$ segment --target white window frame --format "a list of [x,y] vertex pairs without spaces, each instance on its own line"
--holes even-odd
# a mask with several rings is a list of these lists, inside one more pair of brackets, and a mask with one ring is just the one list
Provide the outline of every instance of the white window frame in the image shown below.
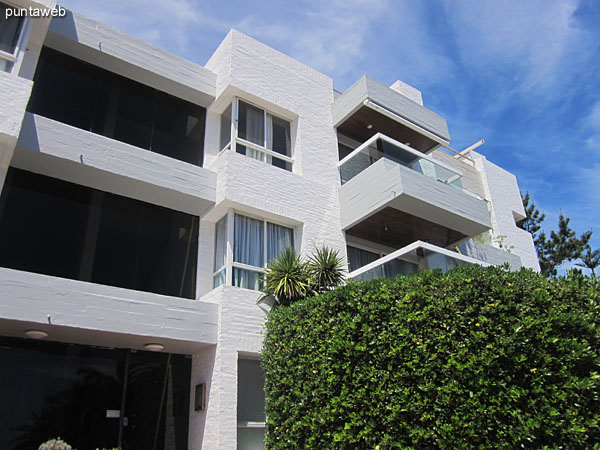
[[[259,152],[262,155],[260,161],[266,164],[270,164],[266,160],[266,155],[286,162],[291,164],[291,170],[293,173],[294,163],[294,150],[293,141],[294,143],[292,122],[289,120],[273,113],[261,106],[240,98],[236,97],[232,100],[231,107],[231,133],[229,142],[225,147],[220,150],[219,154],[227,150],[235,150],[236,145],[241,145]],[[259,109],[263,111],[263,146],[246,140],[238,136],[239,108],[240,101]],[[267,115],[270,115],[290,123],[290,156],[284,155],[267,148],[267,128],[268,124]]]
[[[298,230],[296,226],[272,220],[250,213],[233,209],[229,209],[225,215],[215,222],[215,226],[223,217],[227,217],[226,222],[227,243],[226,246],[226,258],[225,265],[217,270],[215,270],[214,263],[214,252],[217,249],[213,249],[213,270],[212,274],[213,286],[215,277],[225,269],[225,281],[223,285],[233,286],[233,269],[236,268],[256,272],[261,274],[264,273],[268,263],[267,259],[268,239],[267,231],[268,227],[268,223],[292,229],[293,237],[293,245],[294,249],[298,249]],[[233,253],[234,237],[235,214],[241,215],[249,218],[261,221],[263,225],[263,265],[259,267],[237,262],[234,261],[234,251]]]
[[[10,53],[0,50],[0,65],[4,63],[4,68],[0,68],[0,71],[4,71],[10,73],[12,73],[18,65],[19,55],[22,51],[25,45],[24,45],[27,40],[30,31],[31,23],[30,18],[24,16],[21,28],[19,32],[20,34],[17,40],[13,53]],[[2,0],[2,2],[14,8],[20,9],[21,7],[14,5],[11,1]]]
[[[265,416],[265,422],[247,421],[237,421],[237,424],[236,428],[258,428],[263,430],[263,432],[266,432],[266,413]],[[244,360],[255,360],[260,361],[260,355],[238,352],[238,366],[237,375],[239,378],[239,361],[243,359]],[[236,446],[239,448],[239,441]],[[265,400],[265,408],[266,406],[266,398]],[[236,408],[240,408],[238,404]],[[264,385],[263,388],[264,391]]]

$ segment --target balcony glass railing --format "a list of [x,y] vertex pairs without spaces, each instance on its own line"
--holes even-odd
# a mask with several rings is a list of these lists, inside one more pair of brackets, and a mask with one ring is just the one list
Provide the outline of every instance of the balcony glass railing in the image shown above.
[[463,264],[478,264],[484,266],[488,266],[491,264],[421,241],[417,241],[349,273],[347,278],[352,279],[365,281],[380,278],[392,278],[398,275],[408,275],[419,270],[429,270],[440,269],[445,272]]
[[458,171],[410,147],[380,133],[378,133],[372,137],[339,162],[338,166],[341,178],[341,183],[344,184],[381,159],[385,158],[415,171],[429,178],[439,181],[456,189],[462,191],[462,174]]

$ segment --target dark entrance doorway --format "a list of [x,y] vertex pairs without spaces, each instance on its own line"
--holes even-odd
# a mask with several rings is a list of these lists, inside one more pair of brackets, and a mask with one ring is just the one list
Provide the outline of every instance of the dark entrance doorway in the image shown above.
[[14,450],[37,450],[40,444],[49,439],[59,437],[78,450],[112,449],[121,445],[122,450],[187,450],[191,360],[182,355],[156,353],[118,349],[108,349],[77,345],[34,341],[1,337],[0,342],[0,366],[2,370],[0,393],[0,448]]

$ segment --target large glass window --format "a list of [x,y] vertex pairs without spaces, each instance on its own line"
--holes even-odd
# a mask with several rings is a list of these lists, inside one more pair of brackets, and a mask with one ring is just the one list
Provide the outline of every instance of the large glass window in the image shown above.
[[226,282],[226,263],[227,241],[227,215],[215,224],[215,248],[214,263],[213,284],[213,288],[223,284]]
[[198,218],[184,213],[25,171],[11,168],[8,173],[0,201],[0,266],[21,270],[186,298],[194,298],[198,242]]
[[[393,259],[370,270],[368,279],[379,278],[381,277],[392,278],[398,275],[408,275],[414,273],[418,270],[418,266],[413,263],[399,259]],[[385,253],[377,251],[371,251],[348,245],[347,250],[349,268],[349,272],[356,270],[385,256]]]
[[[240,214],[232,214],[231,226],[233,226],[232,246],[233,256],[231,263],[232,275],[232,282],[234,286],[257,290],[261,289],[260,277],[267,263],[272,259],[278,256],[285,248],[294,246],[294,232],[293,228],[288,227],[245,216]],[[225,215],[215,226],[215,247],[213,273],[213,288],[226,283],[227,263],[226,258],[227,238],[227,230],[229,215]]]
[[33,91],[28,107],[28,111],[92,132],[202,167],[205,123],[205,108],[172,96],[51,49],[43,47],[35,74]]
[[0,2],[0,51],[10,55],[14,55],[25,19],[21,17],[14,17],[14,15],[7,17],[7,10],[15,8],[3,2]]
[[[235,130],[235,151],[239,153],[289,171],[292,171],[291,144],[291,131],[290,122],[275,116],[262,109],[241,100],[235,99],[233,104],[237,109],[237,120]],[[232,110],[230,105],[221,116],[221,149],[227,149],[230,142]]]
[[49,439],[59,437],[76,449],[83,450],[120,447],[124,450],[188,450],[191,360],[183,355],[155,353],[117,349],[107,349],[77,345],[0,337],[0,365],[2,369],[2,401],[0,405],[0,447],[4,450],[33,450]]
[[238,395],[237,418],[238,422],[237,445],[237,450],[262,450],[264,447],[265,408],[264,373],[260,365],[260,360],[244,359],[238,359]]

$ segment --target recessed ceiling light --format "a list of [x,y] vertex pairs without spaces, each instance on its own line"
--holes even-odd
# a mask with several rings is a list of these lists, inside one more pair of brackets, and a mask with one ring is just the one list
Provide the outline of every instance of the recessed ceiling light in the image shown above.
[[163,345],[159,343],[148,343],[144,345],[145,349],[151,351],[156,352],[161,351],[164,349],[164,345]]
[[368,124],[367,127],[367,129],[372,129],[373,127],[373,125],[372,124]]
[[40,330],[26,330],[25,333],[26,337],[33,339],[42,339],[47,337],[48,333],[44,331]]

